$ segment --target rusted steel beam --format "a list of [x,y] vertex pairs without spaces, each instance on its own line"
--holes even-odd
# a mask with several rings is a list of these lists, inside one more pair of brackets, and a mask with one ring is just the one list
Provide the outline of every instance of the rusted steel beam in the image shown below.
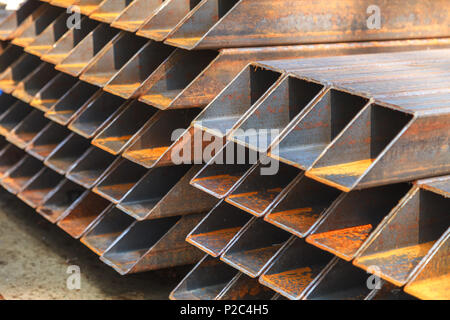
[[13,194],[17,194],[24,190],[27,186],[32,180],[40,171],[43,167],[42,163],[38,160],[31,156],[25,155],[19,162],[14,165],[10,170],[2,179],[0,183],[6,190]]
[[157,167],[150,170],[124,195],[117,207],[138,220],[151,219],[201,213],[207,212],[217,203],[215,199],[190,186],[189,181],[201,167],[197,165],[180,165],[176,166]]
[[72,1],[67,5],[72,6],[77,6],[82,14],[88,16],[94,12],[101,5],[104,0],[75,0],[73,3]]
[[37,68],[41,65],[41,61],[37,57],[24,53],[12,64],[7,68],[3,72],[0,76],[0,88],[3,92],[10,93],[16,88],[17,84]]
[[450,299],[449,286],[450,282],[449,280],[450,272],[449,249],[450,228],[442,238],[432,252],[425,263],[421,265],[417,272],[408,283],[405,288],[405,292],[424,300],[446,300]]
[[122,275],[196,263],[202,258],[204,254],[196,248],[185,242],[186,235],[202,218],[205,214],[192,214],[179,217],[170,217],[152,220],[136,221],[120,235],[101,257],[102,261],[113,268]]
[[92,138],[107,126],[110,121],[123,110],[127,104],[126,101],[114,95],[104,92],[99,91],[99,94],[88,100],[75,117],[68,126],[69,129],[78,134],[86,138]]
[[308,290],[314,286],[334,265],[339,258],[333,257],[328,253],[312,246],[308,244],[302,239],[296,238],[294,235],[289,242],[271,263],[264,273],[259,279],[260,283],[270,288],[291,300],[298,300],[304,297]]
[[132,32],[136,32],[140,26],[157,13],[159,8],[161,4],[165,2],[164,0],[135,0],[124,10],[120,14],[111,24],[112,27],[118,28],[127,31]]
[[[388,9],[382,0],[373,1],[369,0],[359,1],[352,0],[338,1],[327,1],[323,0],[312,3],[306,0],[281,0],[277,1],[267,0],[238,0],[232,1],[210,0],[203,0],[195,9],[191,11],[166,39],[165,43],[187,49],[194,49],[261,46],[327,42],[348,41],[403,39],[416,38],[418,33],[423,37],[446,37],[449,33],[450,17],[441,10],[448,4],[445,0],[431,1],[433,0],[409,2],[409,9],[427,14],[412,16],[404,11],[404,4],[401,0],[390,1]],[[371,30],[368,26],[368,16],[366,10],[373,4],[385,9],[383,13],[383,24],[379,29]]]
[[53,45],[69,30],[67,22],[69,15],[65,13],[62,13],[49,25],[47,27],[40,35],[36,37],[35,41],[25,47],[25,51],[29,53],[34,55],[41,56],[45,54],[52,49]]
[[198,113],[198,109],[186,109],[184,110],[176,110],[160,111],[153,115],[132,139],[128,143],[126,148],[123,152],[123,157],[147,168],[151,168],[157,165],[171,165],[172,154],[179,155],[171,148],[175,145],[173,134],[175,130],[187,128],[192,120]]
[[259,277],[288,242],[291,236],[291,234],[272,225],[260,219],[255,219],[250,223],[243,227],[235,237],[220,258],[224,262],[253,278]]
[[264,218],[264,220],[297,236],[302,238],[307,236],[312,230],[324,217],[329,207],[338,199],[343,196],[343,193],[336,189],[325,185],[300,174],[288,187],[279,199],[277,203]]
[[[82,80],[101,87],[105,86],[109,81],[135,54],[139,49],[145,45],[147,41],[143,38],[134,36],[135,35],[125,32],[121,32],[108,43],[105,46],[99,53],[92,58],[88,64],[80,73],[80,80]],[[81,53],[85,56],[85,50]]]
[[50,122],[48,119],[44,118],[43,113],[37,110],[34,110],[25,117],[7,136],[7,140],[21,148],[25,148]]
[[46,201],[37,208],[36,211],[49,221],[55,223],[68,212],[72,206],[74,206],[89,193],[85,189],[77,184],[70,181],[71,180],[64,179],[58,187],[53,191],[51,196],[46,199]]
[[264,97],[268,91],[283,79],[283,72],[276,72],[265,69],[257,68],[251,65],[244,68],[236,77],[199,115],[193,122],[193,126],[199,129],[221,137],[225,137],[231,129],[235,128],[242,116],[249,112],[253,106],[258,104]]
[[89,192],[83,199],[69,209],[65,214],[58,219],[57,225],[75,239],[79,239],[90,227],[94,223],[102,216],[105,211],[112,207],[112,204],[108,201],[91,192]]
[[37,10],[43,5],[38,1],[30,0],[23,3],[18,10],[15,11],[8,15],[8,17],[1,21],[0,26],[0,40],[10,40],[14,38],[16,34],[16,32],[20,30],[21,26],[26,24],[30,20],[31,20],[39,15],[40,11]]
[[125,159],[114,163],[114,165],[96,185],[93,189],[94,192],[113,203],[117,204],[135,185],[145,174],[148,171],[143,167]]
[[80,27],[75,29],[75,25],[71,28],[53,44],[52,49],[51,49],[41,56],[42,60],[56,65],[62,62],[81,41],[93,30],[100,24],[93,20],[88,19],[87,17],[83,17],[80,21]]
[[1,52],[0,57],[0,74],[2,73],[9,67],[18,59],[22,56],[23,50],[22,48],[11,44],[10,44]]
[[101,90],[93,86],[82,81],[79,81],[70,89],[45,113],[45,117],[49,118],[49,119],[62,125],[67,125],[89,106],[91,102],[101,95]]
[[122,11],[126,10],[128,7],[133,5],[134,0],[106,0],[101,2],[100,6],[95,9],[89,16],[89,18],[100,21],[104,23],[111,23],[120,15]]
[[97,55],[101,55],[108,49],[108,45],[112,41],[116,41],[120,37],[120,33],[117,29],[111,28],[105,24],[100,24],[78,43],[63,60],[58,63],[55,68],[60,71],[67,73],[75,77],[77,77],[87,68]]
[[345,260],[350,261],[354,259],[365,245],[368,238],[372,232],[407,193],[410,189],[410,184],[404,183],[366,189],[343,194],[327,210],[323,218],[306,239],[307,242],[322,249],[330,252]]
[[15,33],[14,38],[10,43],[20,46],[25,47],[29,45],[34,42],[39,35],[43,33],[46,28],[60,16],[63,10],[59,8],[45,5],[45,10],[39,12],[35,19],[30,23],[26,25],[26,26],[22,31]]
[[264,171],[264,165],[260,163],[258,165],[253,167],[245,179],[241,180],[240,184],[225,198],[225,201],[237,207],[258,217],[262,217],[269,212],[273,205],[277,203],[279,198],[283,192],[294,179],[297,176],[302,173],[294,167],[279,163],[279,168],[275,175],[265,175],[261,173]]
[[44,62],[37,68],[17,84],[13,92],[12,90],[12,95],[25,102],[30,103],[34,96],[49,82],[58,75],[58,72],[54,69],[52,65]]
[[213,50],[187,51],[178,49],[173,52],[153,73],[149,78],[145,80],[138,90],[140,96],[139,100],[163,110],[171,107],[172,103],[193,80],[194,80],[218,57],[219,53]]
[[91,146],[88,140],[74,133],[71,133],[51,152],[45,160],[44,164],[60,174],[65,175],[72,167],[78,163],[78,161],[85,153],[89,148]]
[[38,135],[34,137],[26,147],[24,150],[36,158],[42,161],[48,157],[59,144],[69,136],[70,131],[63,127],[55,123],[50,122],[47,126],[40,131]]
[[[448,47],[450,39],[442,39],[438,40],[386,41],[376,42],[328,44],[282,47],[246,49],[237,49],[221,50],[218,58],[207,68],[171,103],[171,107],[202,106],[208,106],[193,123],[195,127],[222,135],[235,126],[241,118],[275,82],[284,71],[293,68],[288,62],[284,63],[282,59],[287,59],[291,55],[296,55],[300,58],[309,58],[329,55],[339,56],[349,54],[368,53],[413,50],[419,50],[427,48],[439,48]],[[272,58],[281,60],[276,63],[284,67],[276,68],[244,67],[256,56],[265,60]]]
[[99,256],[101,256],[120,235],[124,231],[135,221],[132,217],[124,213],[120,210],[114,207],[109,207],[102,216],[94,222],[87,232],[82,237],[80,241]]
[[33,177],[31,181],[27,185],[17,196],[20,199],[33,208],[36,208],[48,199],[49,196],[51,196],[53,190],[60,184],[64,177],[58,174],[52,170],[44,167],[37,175]]
[[175,49],[175,48],[156,42],[150,40],[125,64],[105,86],[104,90],[119,96],[125,99],[136,98],[136,94],[142,83],[144,81],[155,71],[162,62],[164,62]]
[[[322,84],[289,77],[285,79],[265,97],[263,101],[256,106],[249,115],[240,119],[241,124],[229,135],[229,139],[260,152],[267,152],[283,130],[296,118],[302,118],[308,127],[318,123],[323,125],[310,135],[318,140],[324,136],[330,140],[335,136],[369,103],[369,99],[351,95],[337,91],[327,91]],[[320,145],[311,140],[311,145],[304,146],[304,141],[310,142],[309,137],[296,139],[295,141],[305,147],[305,150],[294,150],[295,154],[300,154],[307,159],[305,168],[326,147],[327,143]],[[257,131],[254,138],[245,132],[250,129],[267,130],[268,134],[264,137],[259,137]],[[298,124],[296,128],[304,129]],[[321,117],[318,121],[313,117]],[[330,133],[331,128],[335,131]],[[328,126],[324,126],[332,121]],[[318,131],[323,128],[322,132]]]
[[227,197],[258,165],[259,154],[252,153],[249,149],[228,141],[215,155],[193,178],[190,183],[195,187],[219,199]]
[[11,144],[9,144],[2,148],[0,152],[0,180],[4,178],[3,177],[7,176],[10,170],[15,167],[16,164],[25,156],[25,152],[22,150]]
[[[448,173],[448,154],[443,146],[448,144],[448,136],[446,128],[448,121],[448,104],[446,100],[448,93],[448,50],[431,50],[390,54],[366,55],[306,60],[296,60],[297,69],[293,73],[307,81],[327,81],[330,88],[371,99],[372,103],[365,106],[332,141],[310,166],[305,175],[347,192],[351,190],[398,182],[408,181],[424,177]],[[288,66],[288,62],[276,61],[272,64],[279,66],[283,65]],[[297,124],[302,120],[292,122],[292,130],[297,130]],[[327,70],[320,65],[331,65],[337,66]],[[398,152],[406,149],[411,150],[406,158],[405,152]],[[396,66],[399,60],[402,65],[398,71]],[[391,71],[381,72],[382,67]],[[414,133],[420,130],[420,137]],[[413,71],[416,77],[410,76]]]
[[175,300],[268,300],[273,297],[274,293],[266,287],[262,286],[255,280],[250,278],[219,261],[208,256],[205,256],[188,274],[170,294],[170,299]]
[[102,131],[98,133],[92,141],[92,144],[112,154],[117,155],[121,153],[130,145],[144,128],[148,120],[153,117],[157,110],[135,100],[130,100],[127,105]]
[[[0,116],[0,135],[6,136],[22,121],[34,110],[27,105],[27,104],[19,100],[15,100],[17,101]],[[6,97],[8,94],[2,94],[2,97]]]
[[183,18],[201,2],[201,0],[165,0],[158,9],[155,14],[142,25],[140,27],[136,34],[157,41],[163,41],[177,25],[181,22]]
[[251,224],[256,218],[253,218],[248,214],[237,208],[232,206],[221,200],[205,217],[186,237],[186,241],[212,256],[217,257],[221,255],[231,243],[234,238],[244,226]]
[[78,83],[77,79],[62,73],[58,73],[43,87],[35,94],[30,102],[29,101],[30,105],[44,112],[48,111],[72,88]]
[[[403,286],[411,279],[415,272],[429,260],[433,252],[440,246],[440,242],[444,240],[448,231],[449,221],[447,213],[449,200],[446,190],[427,186],[433,186],[433,180],[428,181],[424,180],[417,183],[374,231],[369,237],[367,243],[353,262],[357,266],[376,274],[380,277],[398,286]],[[441,184],[444,179],[448,189],[449,176],[438,180]]]
[[16,98],[8,94],[1,94],[0,97],[0,119],[4,117],[6,114],[10,112],[10,111],[18,101]]
[[73,167],[66,173],[66,177],[71,180],[81,185],[87,189],[89,189],[95,185],[114,164],[115,161],[120,161],[116,157],[110,154],[95,147],[91,147],[81,156]]

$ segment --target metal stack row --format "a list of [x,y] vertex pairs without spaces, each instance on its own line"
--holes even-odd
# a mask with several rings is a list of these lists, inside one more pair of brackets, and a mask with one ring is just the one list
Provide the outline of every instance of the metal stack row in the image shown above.
[[[194,128],[209,133],[227,142],[191,181],[192,185],[220,199],[219,203],[187,237],[187,241],[208,253],[290,299],[334,298],[357,299],[369,294],[363,274],[355,284],[340,278],[342,264],[351,278],[356,275],[355,265],[400,288],[406,285],[406,291],[422,299],[448,299],[448,248],[446,244],[450,230],[449,210],[450,166],[450,50],[436,50],[252,63],[239,74],[193,122]],[[201,262],[172,294],[173,299],[196,294],[199,288],[189,283],[204,266]],[[420,283],[416,284],[418,274],[423,274]],[[255,84],[266,83],[265,89]],[[232,164],[223,159],[233,159]]]
[[[449,174],[448,127],[449,50],[450,18],[443,9],[449,1],[412,1],[411,8],[417,15],[404,12],[402,1],[391,1],[381,28],[368,30],[366,7],[384,1],[309,1],[133,0],[27,0],[17,11],[7,12],[0,22],[1,53],[0,58],[0,133],[3,137],[0,158],[0,184],[100,256],[101,260],[122,274],[140,272],[200,262],[172,294],[172,298],[254,299],[323,297],[360,298],[404,297],[402,292],[388,284],[367,288],[365,273],[348,262],[361,255],[377,234],[383,235],[384,216],[397,216],[390,210],[412,193],[420,195],[416,208],[423,208],[431,200],[422,200],[422,193],[446,197],[445,188],[426,188],[429,182],[418,182],[413,192],[409,183],[420,178]],[[411,257],[401,275],[390,275],[380,261],[381,277],[398,286],[410,280],[411,294],[422,297],[424,279],[446,277],[441,263],[445,242],[438,233],[449,226],[443,215],[444,204],[437,200],[434,215],[441,220],[425,220],[426,232],[420,229],[420,218],[397,242],[372,249],[382,257],[386,250],[404,248]],[[232,159],[243,150],[244,162],[218,165],[216,159]],[[249,137],[246,130],[269,131],[270,135]],[[275,164],[276,174],[260,174]],[[369,264],[358,258],[354,264],[363,268]],[[423,216],[423,212],[413,212],[406,219]],[[360,55],[380,52],[406,52],[394,54]],[[226,147],[211,149],[212,141]]]

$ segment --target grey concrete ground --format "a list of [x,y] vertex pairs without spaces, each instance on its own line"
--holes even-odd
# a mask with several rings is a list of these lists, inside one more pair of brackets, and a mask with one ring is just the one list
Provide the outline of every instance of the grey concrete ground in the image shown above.
[[[0,295],[7,299],[167,299],[170,292],[187,272],[192,267],[185,267],[126,276],[121,276],[112,269],[101,262],[98,257],[78,241],[73,239],[57,227],[44,219],[14,196],[0,188]],[[81,290],[67,290],[67,268],[71,265],[79,265],[81,272]]]

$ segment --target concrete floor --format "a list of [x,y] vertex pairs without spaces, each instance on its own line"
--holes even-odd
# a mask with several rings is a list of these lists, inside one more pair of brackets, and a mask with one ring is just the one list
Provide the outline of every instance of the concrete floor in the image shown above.
[[[4,190],[0,188],[0,298],[11,299],[167,299],[170,292],[188,271],[192,266],[171,269],[126,276],[121,276],[112,269],[101,262],[98,257],[78,241],[73,239],[63,231],[43,218],[32,209]],[[81,290],[67,290],[67,268],[71,265],[79,265],[81,273]]]

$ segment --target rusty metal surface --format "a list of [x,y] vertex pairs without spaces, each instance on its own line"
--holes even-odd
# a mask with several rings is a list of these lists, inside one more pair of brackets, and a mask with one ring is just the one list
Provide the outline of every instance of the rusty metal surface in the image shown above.
[[212,256],[217,257],[221,255],[244,226],[251,224],[256,218],[253,218],[248,214],[237,208],[232,206],[221,200],[205,217],[186,237],[186,241],[202,250]]
[[447,215],[449,199],[441,194],[420,188],[420,183],[410,190],[407,194],[374,231],[369,237],[364,247],[353,262],[358,267],[365,269],[376,264],[378,275],[384,279],[398,286],[403,286],[410,280],[413,275],[431,255],[445,238],[449,223]]
[[69,90],[78,82],[76,78],[71,77],[64,74],[59,73],[52,78],[49,82],[36,93],[30,101],[30,105],[45,112],[50,110],[66,93]]
[[201,0],[164,0],[160,6],[150,19],[149,19],[137,30],[136,34],[145,37],[158,41],[163,41],[191,10],[201,2]]
[[107,171],[118,159],[112,155],[94,147],[90,147],[81,157],[71,169],[67,172],[66,177],[71,180],[81,185],[87,189],[89,189],[95,185],[103,176]]
[[31,207],[35,208],[42,204],[51,194],[52,190],[56,188],[63,179],[63,177],[52,170],[47,168],[43,168],[27,185],[17,196]]
[[93,30],[100,24],[93,20],[88,19],[87,17],[83,17],[80,22],[80,28],[75,28],[75,26],[72,27],[53,44],[51,49],[41,56],[42,60],[56,65],[62,62],[81,41]]
[[192,177],[200,168],[200,166],[181,165],[177,166],[171,166],[157,167],[150,170],[126,193],[120,201],[117,207],[138,220],[151,219],[158,219],[168,217],[208,212],[216,203],[215,199],[190,186],[189,182]]
[[273,290],[290,299],[294,300],[298,300],[304,297],[307,292],[321,279],[336,262],[338,258],[332,256],[326,252],[309,245],[302,239],[293,237],[289,242],[273,261],[263,274],[259,279],[260,283],[267,286]]
[[79,81],[60,98],[45,114],[46,117],[53,121],[62,125],[67,125],[85,110],[101,93],[99,89],[89,84]]
[[34,55],[41,56],[48,52],[57,41],[68,31],[67,20],[69,16],[65,13],[61,13],[49,26],[36,37],[34,41],[29,44],[25,47],[25,51]]
[[92,191],[116,204],[126,195],[129,190],[133,188],[138,181],[146,174],[147,170],[144,168],[125,159],[115,162],[113,166],[95,186]]
[[104,24],[100,24],[78,43],[62,61],[58,62],[55,69],[67,73],[75,77],[79,76],[89,65],[92,60],[98,55],[101,55],[107,48],[109,42],[113,41],[119,37],[119,31]]
[[37,12],[37,16],[31,23],[27,24],[25,28],[21,31],[16,33],[11,43],[20,46],[25,47],[29,45],[34,42],[39,35],[44,32],[45,29],[60,16],[63,11],[62,9],[56,7],[43,5],[42,7],[46,7],[41,11]]
[[272,298],[274,293],[266,287],[262,286],[254,279],[252,279],[220,262],[216,259],[205,256],[188,274],[172,292],[169,299],[176,300],[268,300]]
[[[94,56],[83,70],[80,70],[80,79],[82,80],[101,87],[105,86],[109,81],[131,58],[147,41],[144,39],[125,32],[120,32],[105,45],[103,49]],[[79,45],[83,47],[83,60],[86,58],[85,45],[81,44]],[[94,39],[94,47],[98,41],[99,40]],[[64,60],[61,64],[65,64]],[[80,62],[76,62],[77,65]]]
[[286,189],[296,176],[302,174],[300,171],[293,167],[279,163],[280,166],[275,175],[263,175],[262,172],[264,165],[260,163],[258,165],[253,167],[251,171],[229,195],[225,199],[225,201],[233,205],[258,217],[262,217],[271,210],[272,206],[276,204]]
[[425,300],[432,300],[436,299],[441,300],[446,300],[450,299],[449,292],[449,242],[450,231],[448,229],[437,245],[432,252],[428,257],[426,262],[422,264],[420,268],[406,286],[404,291],[418,298]]
[[78,161],[86,152],[90,146],[89,140],[86,139],[74,133],[71,133],[48,155],[44,162],[44,164],[60,174],[65,175]]
[[18,10],[15,11],[3,20],[1,21],[0,26],[0,40],[11,40],[21,30],[22,26],[26,26],[29,21],[33,21],[40,13],[42,3],[34,0],[30,0],[23,3]]
[[234,238],[220,258],[224,262],[253,278],[259,277],[288,242],[291,236],[290,234],[260,219],[256,219],[242,228]]
[[134,141],[135,141],[140,132],[145,128],[144,126],[149,119],[156,113],[156,109],[150,107],[135,100],[133,100],[128,102],[127,106],[111,121],[108,124],[102,131],[98,133],[92,141],[92,144],[114,155],[117,155],[121,153]]
[[385,2],[381,0],[374,1],[370,0],[358,1],[353,0],[319,1],[312,2],[305,0],[300,1],[294,0],[237,0],[224,2],[217,0],[204,0],[191,11],[166,39],[166,43],[186,49],[195,49],[293,44],[297,43],[319,43],[343,41],[380,40],[434,37],[442,37],[448,35],[449,14],[441,9],[448,5],[445,0],[412,1],[408,2],[409,9],[419,12],[427,12],[427,15],[412,15],[404,11],[404,2],[400,0],[389,1],[389,9],[384,11],[384,22],[380,29],[368,30],[366,9],[371,5],[383,6]]
[[323,218],[306,239],[307,242],[324,250],[328,251],[345,260],[349,261],[353,260],[364,246],[368,238],[374,230],[406,194],[410,189],[410,184],[396,184],[380,187],[371,188],[359,191],[355,191],[345,194],[337,199],[330,207]]
[[49,82],[59,74],[50,64],[44,62],[34,70],[27,76],[18,83],[15,88],[12,92],[12,95],[25,102],[30,103],[34,96]]
[[122,232],[126,230],[134,221],[132,217],[113,207],[109,207],[104,214],[95,221],[87,232],[83,236],[80,240],[81,242],[98,255],[101,256]]
[[[286,162],[305,168],[307,176],[345,191],[392,183],[418,179],[423,177],[446,174],[449,157],[444,146],[448,144],[448,136],[446,128],[448,113],[448,84],[448,50],[431,50],[389,54],[366,55],[330,58],[320,58],[308,60],[296,60],[295,67],[288,61],[274,61],[275,69],[283,65],[296,76],[307,82],[315,81],[326,83],[328,88],[341,90],[350,94],[371,100],[357,112],[355,116],[335,126],[331,123],[325,127],[343,131],[332,134],[335,138],[324,147],[324,144],[300,145],[301,134],[307,132],[308,128],[320,125],[322,120],[315,118],[315,109],[320,109],[321,103],[320,99],[314,102],[315,106],[305,115],[291,121],[272,145],[271,149],[282,149],[278,153],[290,158]],[[283,151],[290,148],[293,139],[296,143],[295,148],[313,149],[311,159],[294,159]],[[409,153],[397,151],[406,149],[410,149]],[[275,158],[283,160],[275,151]],[[410,78],[411,71],[415,73],[416,77]],[[421,133],[420,138],[415,134],[419,129]],[[333,65],[333,68],[324,68],[325,65]],[[280,139],[282,147],[276,148]],[[259,114],[255,108],[254,115]],[[422,152],[411,151],[416,149]]]
[[128,7],[133,5],[134,0],[107,0],[101,2],[99,6],[89,15],[90,18],[96,20],[106,23],[111,23],[120,15],[122,11],[127,9]]
[[70,132],[64,127],[52,122],[50,122],[44,129],[40,131],[38,135],[27,145],[25,150],[30,154],[42,161],[48,157],[61,142],[69,136]]
[[0,88],[3,92],[10,93],[15,89],[16,85],[37,68],[41,65],[39,58],[28,54],[24,53],[7,68],[3,72],[0,76]]
[[59,219],[65,215],[71,207],[75,205],[85,197],[89,193],[84,188],[74,183],[69,180],[65,179],[54,191],[52,195],[42,204],[37,208],[37,212],[52,223],[56,223]]
[[115,241],[101,257],[102,261],[109,265],[121,274],[126,274],[146,271],[196,263],[204,254],[196,248],[185,242],[186,234],[200,221],[204,214],[193,214],[180,217],[170,217],[152,220],[136,221],[118,237]]
[[129,142],[128,146],[123,152],[123,157],[147,168],[151,168],[159,164],[164,165],[168,165],[172,163],[166,158],[173,154],[177,154],[172,147],[177,143],[172,140],[172,135],[174,130],[186,128],[198,113],[198,109],[187,109],[185,110],[169,110],[164,112],[160,111],[155,113],[135,136]]
[[165,0],[135,0],[124,10],[120,14],[111,24],[111,26],[131,32],[136,32],[139,27],[143,24],[149,19],[157,13],[158,9]]

